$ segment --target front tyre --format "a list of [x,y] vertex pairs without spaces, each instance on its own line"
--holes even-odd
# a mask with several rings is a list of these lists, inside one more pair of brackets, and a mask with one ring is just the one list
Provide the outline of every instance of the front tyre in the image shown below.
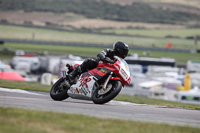
[[122,86],[122,85],[121,81],[113,80],[111,80],[109,81],[107,86],[110,86],[110,84],[112,88],[106,93],[102,95],[98,93],[100,92],[98,91],[102,88],[97,88],[94,92],[92,97],[92,101],[96,104],[103,104],[108,102],[113,99],[120,93]]
[[64,78],[60,78],[52,87],[50,91],[50,96],[53,100],[60,101],[61,101],[69,97],[67,93],[68,89],[64,86]]

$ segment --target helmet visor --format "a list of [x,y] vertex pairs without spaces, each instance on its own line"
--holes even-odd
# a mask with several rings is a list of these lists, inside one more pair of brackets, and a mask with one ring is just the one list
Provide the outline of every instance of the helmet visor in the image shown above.
[[130,50],[126,49],[121,49],[120,51],[122,52],[120,53],[122,58],[126,58],[128,54],[128,51]]

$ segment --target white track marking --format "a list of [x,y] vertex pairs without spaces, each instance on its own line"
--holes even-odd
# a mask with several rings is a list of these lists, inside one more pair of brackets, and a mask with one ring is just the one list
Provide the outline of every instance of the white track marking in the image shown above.
[[37,93],[24,90],[19,89],[15,89],[1,88],[0,86],[0,91],[8,92],[19,93],[25,94],[38,95],[43,95],[38,93]]
[[109,102],[105,104],[116,105],[126,105],[133,106],[140,105],[144,105],[145,106],[147,104],[139,104],[128,102],[118,101],[112,100]]

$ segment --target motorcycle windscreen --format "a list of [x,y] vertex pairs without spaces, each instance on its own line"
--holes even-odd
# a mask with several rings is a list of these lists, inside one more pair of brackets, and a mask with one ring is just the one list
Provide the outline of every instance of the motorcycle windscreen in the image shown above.
[[111,70],[107,68],[103,67],[98,67],[100,68],[96,68],[89,71],[90,74],[95,77],[99,80],[100,79],[106,75],[111,72]]

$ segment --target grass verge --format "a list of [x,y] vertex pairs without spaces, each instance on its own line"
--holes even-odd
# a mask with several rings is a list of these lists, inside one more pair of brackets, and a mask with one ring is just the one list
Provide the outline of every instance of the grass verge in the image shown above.
[[4,108],[0,107],[0,132],[13,133],[13,132],[18,133],[55,133],[53,132],[60,133],[80,133],[78,132],[85,133],[120,133],[124,132],[129,133],[162,133],[190,133],[199,133],[200,129],[196,128],[189,127],[183,126],[173,126],[165,124],[158,124],[142,122],[127,121],[123,120],[113,119],[109,119],[97,118],[88,116],[59,113],[48,112],[38,111],[10,108]]
[[158,99],[147,98],[147,97],[136,96],[122,95],[123,94],[119,95],[114,99],[118,101],[123,101],[128,102],[140,104],[155,105],[170,107],[175,108],[183,108],[192,109],[196,109],[200,110],[200,105],[188,104],[178,102],[170,101],[169,101]]
[[49,92],[51,88],[51,86],[45,85],[39,84],[41,83],[33,82],[28,82],[18,81],[14,81],[4,80],[0,79],[0,87],[15,89],[19,89],[28,90],[36,91]]

